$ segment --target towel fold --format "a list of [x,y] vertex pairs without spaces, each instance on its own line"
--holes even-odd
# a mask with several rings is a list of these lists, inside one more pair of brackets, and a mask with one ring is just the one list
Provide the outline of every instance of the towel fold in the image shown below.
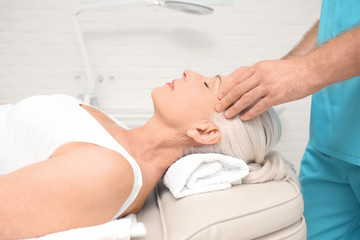
[[91,240],[129,240],[133,237],[140,237],[146,235],[146,231],[145,226],[141,223],[137,222],[135,214],[130,214],[123,218],[117,220],[113,220],[107,223],[100,225],[82,228],[72,229],[65,231],[50,234],[42,237],[36,238],[26,239],[29,240],[78,240],[82,239]]
[[229,188],[233,185],[241,184],[244,177],[248,175],[249,171],[249,168],[245,161],[226,155],[214,153],[208,153],[204,154],[192,154],[182,157],[169,167],[163,178],[163,182],[169,189],[172,194],[175,198],[180,198],[194,194],[220,190]]

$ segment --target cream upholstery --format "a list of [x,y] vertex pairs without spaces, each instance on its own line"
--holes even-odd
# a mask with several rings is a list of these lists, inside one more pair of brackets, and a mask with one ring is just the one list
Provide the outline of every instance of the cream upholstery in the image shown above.
[[168,189],[161,184],[158,185],[156,190],[152,192],[143,208],[137,215],[138,221],[143,222],[147,229],[148,235],[144,238],[137,238],[137,240],[230,240],[248,239],[277,240],[283,239],[302,240],[306,240],[306,227],[304,219],[302,215],[303,211],[303,202],[301,194],[298,187],[293,182],[270,182],[261,184],[245,184],[237,186],[227,190],[195,195],[183,198],[178,200],[174,199]]

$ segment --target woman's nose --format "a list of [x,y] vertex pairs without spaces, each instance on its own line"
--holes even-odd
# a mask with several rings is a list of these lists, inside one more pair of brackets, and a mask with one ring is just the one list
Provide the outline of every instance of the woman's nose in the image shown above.
[[185,70],[183,73],[183,80],[187,81],[185,80],[191,80],[193,75],[192,72],[193,74],[193,72],[189,70]]

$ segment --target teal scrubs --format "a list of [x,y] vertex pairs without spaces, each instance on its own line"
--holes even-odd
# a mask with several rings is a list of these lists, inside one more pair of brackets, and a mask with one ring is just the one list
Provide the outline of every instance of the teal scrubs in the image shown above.
[[[315,93],[312,97],[310,128],[310,139],[301,163],[300,179],[305,206],[304,215],[307,223],[308,233],[308,239],[328,240],[333,239],[360,239],[360,75],[353,78],[333,84]],[[360,25],[360,0],[323,0],[318,35],[318,46],[335,37]]]

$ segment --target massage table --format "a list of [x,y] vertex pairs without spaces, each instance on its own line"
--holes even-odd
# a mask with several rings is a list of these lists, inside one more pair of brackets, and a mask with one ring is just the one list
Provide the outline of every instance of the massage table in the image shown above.
[[151,193],[142,209],[137,215],[137,220],[145,225],[147,232],[146,237],[131,238],[135,240],[243,240],[247,239],[268,240],[279,240],[283,239],[300,240],[306,240],[306,226],[303,214],[303,200],[298,186],[290,181],[273,181],[268,183],[238,185],[226,190],[194,195],[179,199],[175,199],[167,188],[161,182]]

